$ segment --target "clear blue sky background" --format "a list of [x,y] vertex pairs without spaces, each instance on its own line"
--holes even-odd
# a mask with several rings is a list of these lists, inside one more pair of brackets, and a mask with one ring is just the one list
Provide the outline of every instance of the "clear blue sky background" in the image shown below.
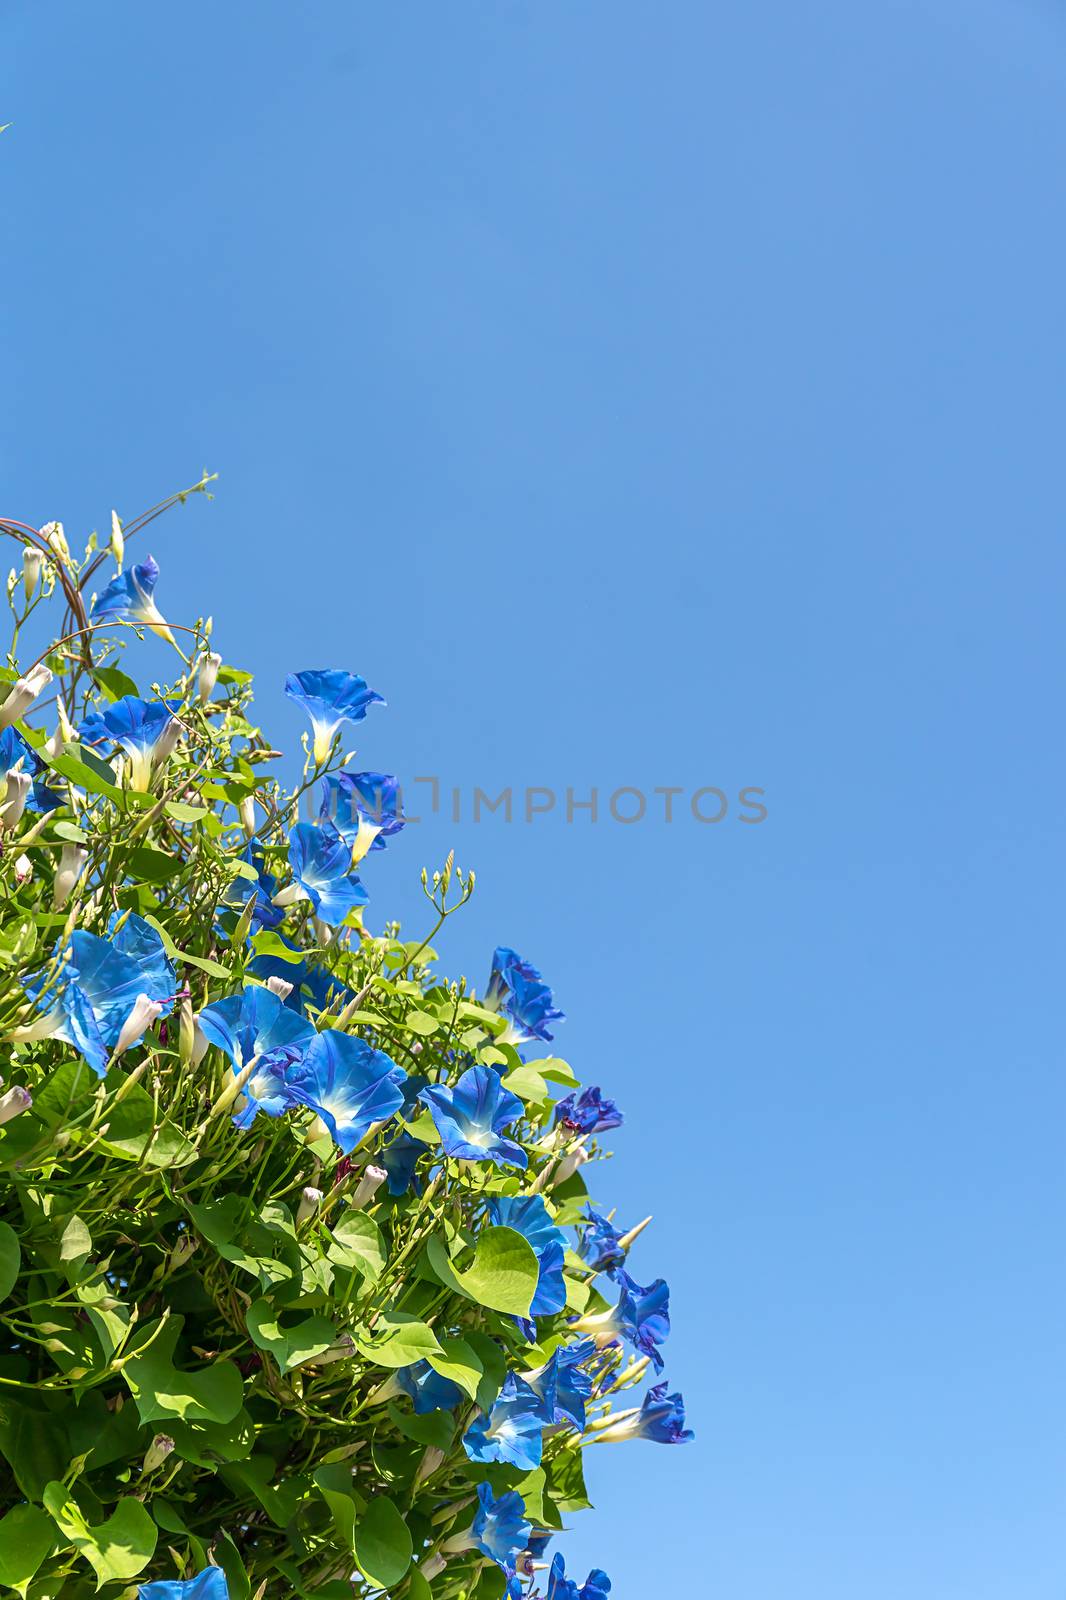
[[285,670],[329,663],[359,670],[390,699],[359,739],[365,764],[471,787],[764,786],[766,823],[518,821],[429,818],[371,863],[372,912],[423,927],[416,874],[454,845],[481,885],[443,947],[448,967],[484,982],[492,946],[510,942],[544,968],[569,1016],[559,1047],[630,1114],[596,1190],[629,1220],[655,1210],[635,1265],[674,1286],[668,1376],[686,1391],[697,1444],[596,1451],[588,1465],[597,1508],[566,1541],[570,1567],[606,1566],[621,1597],[704,1594],[746,1600],[1017,1600],[1065,1593],[1066,1449],[1062,1018],[1063,299],[1066,18],[1033,0],[492,3],[9,3],[0,22],[3,246],[3,510],[80,534],[214,468],[219,491],[152,533],[168,615],[215,614],[220,648],[260,674],[259,712],[294,751],[300,722],[279,694]]

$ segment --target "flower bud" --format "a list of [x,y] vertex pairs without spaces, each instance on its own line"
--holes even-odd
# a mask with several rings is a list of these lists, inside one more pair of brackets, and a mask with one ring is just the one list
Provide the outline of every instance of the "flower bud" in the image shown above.
[[20,719],[52,680],[53,675],[50,669],[42,663],[38,663],[28,674],[19,678],[11,687],[6,698],[0,706],[0,730],[8,727]]
[[590,1159],[589,1152],[580,1145],[575,1145],[560,1161],[552,1179],[553,1185],[562,1185]]
[[349,1359],[355,1354],[354,1340],[350,1334],[341,1334],[336,1343],[314,1358],[314,1365],[323,1365]]
[[43,525],[39,531],[41,536],[45,539],[56,558],[68,565],[71,557],[62,522],[52,521]]
[[88,852],[84,847],[74,844],[64,844],[59,865],[56,871],[53,889],[53,909],[60,909],[66,904],[88,860]]
[[267,979],[266,988],[284,1002],[291,995],[294,985],[276,974]]
[[124,557],[124,537],[120,520],[116,511],[112,509],[111,518],[111,534],[109,548],[116,562],[118,570],[121,574]]
[[15,768],[7,773],[2,798],[0,798],[0,828],[14,828],[22,817],[32,786],[32,780],[29,774],[21,771],[21,757]]
[[183,725],[176,717],[172,717],[155,743],[151,758],[153,766],[159,766],[167,762],[175,750],[184,730]]
[[357,1186],[349,1199],[349,1204],[353,1210],[358,1210],[367,1205],[387,1178],[388,1174],[384,1169],[370,1164],[364,1171]]
[[222,660],[221,656],[214,652],[207,652],[201,657],[198,676],[198,693],[200,701],[204,703],[209,701],[214,690]]
[[147,994],[141,993],[137,998],[122,1027],[111,1058],[112,1062],[117,1060],[126,1050],[139,1041],[147,1029],[159,1018],[163,1010],[162,1004],[150,998]]
[[0,1096],[0,1124],[6,1123],[29,1108],[32,1103],[32,1096],[28,1090],[20,1086],[15,1086],[10,1089]]
[[198,1241],[196,1236],[186,1231],[181,1233],[171,1250],[168,1259],[168,1272],[173,1272],[185,1266],[198,1247]]
[[44,553],[34,546],[25,546],[23,557],[23,578],[25,594],[27,602],[31,600],[40,580],[44,562]]
[[26,854],[22,853],[15,860],[15,874],[16,882],[20,887],[29,881],[33,875],[33,864]]
[[142,1474],[146,1475],[155,1471],[163,1464],[175,1448],[175,1441],[171,1437],[164,1434],[157,1434],[153,1439],[145,1455],[142,1465]]
[[426,1448],[416,1473],[415,1480],[416,1486],[435,1473],[443,1463],[445,1456],[445,1452],[438,1447],[430,1445]]
[[242,798],[238,806],[238,812],[241,824],[247,839],[253,838],[256,832],[255,809],[253,796],[249,795]]
[[315,1212],[323,1199],[323,1191],[308,1185],[302,1191],[296,1219],[296,1224],[299,1229]]

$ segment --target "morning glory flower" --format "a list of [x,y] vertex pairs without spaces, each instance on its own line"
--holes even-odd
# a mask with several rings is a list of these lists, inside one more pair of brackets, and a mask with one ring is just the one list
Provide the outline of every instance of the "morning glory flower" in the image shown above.
[[358,877],[351,873],[351,850],[329,822],[319,827],[302,822],[292,829],[289,836],[289,859],[294,881],[273,898],[275,905],[286,906],[304,898],[312,902],[316,916],[331,926],[343,922],[349,912],[366,904],[369,898]]
[[353,866],[371,850],[385,849],[385,840],[404,828],[406,820],[401,813],[401,793],[396,777],[372,772],[342,773],[324,777],[320,817],[330,821],[351,848]]
[[509,1578],[515,1574],[517,1555],[525,1549],[531,1532],[530,1524],[525,1518],[525,1505],[521,1496],[512,1490],[495,1497],[490,1483],[483,1483],[477,1486],[478,1506],[470,1531],[472,1541],[476,1548],[495,1562]]
[[129,762],[129,783],[132,788],[144,791],[149,788],[152,767],[168,758],[180,732],[180,724],[173,719],[180,703],[173,701],[146,702],[135,696],[124,696],[103,710],[91,713],[78,730],[81,741],[91,745],[113,743],[120,746]]
[[464,1399],[464,1392],[457,1384],[435,1372],[428,1362],[423,1360],[415,1364],[395,1370],[395,1378],[400,1387],[412,1400],[415,1413],[420,1415],[439,1410],[451,1411]]
[[583,1090],[579,1096],[572,1093],[559,1101],[555,1107],[554,1119],[556,1127],[561,1124],[568,1130],[586,1135],[619,1127],[624,1119],[615,1102],[603,1096],[598,1087],[592,1086]]
[[41,775],[47,770],[34,749],[16,728],[8,726],[0,734],[0,772],[9,777],[16,771],[30,776],[31,787],[25,801],[26,809],[41,813],[47,813],[63,803],[61,796],[50,790]]
[[221,1568],[209,1565],[191,1580],[158,1580],[138,1585],[138,1600],[229,1600],[227,1580]]
[[544,1200],[539,1194],[501,1198],[490,1201],[490,1216],[494,1225],[508,1227],[522,1235],[532,1247],[538,1261],[539,1275],[530,1310],[532,1316],[550,1315],[562,1310],[566,1302],[566,1286],[563,1272],[566,1235],[552,1220]]
[[549,1575],[546,1600],[604,1600],[611,1588],[610,1580],[601,1569],[592,1569],[583,1585],[579,1587],[575,1581],[566,1578],[564,1558],[557,1552],[553,1559]]
[[254,1060],[257,1069],[244,1087],[242,1104],[232,1120],[240,1129],[249,1127],[260,1110],[276,1118],[298,1103],[286,1079],[290,1068],[302,1059],[316,1035],[312,1025],[284,1005],[277,995],[261,985],[248,985],[243,991],[211,1004],[198,1014],[200,1031],[229,1057],[236,1077]]
[[157,931],[136,914],[130,914],[107,939],[79,929],[71,935],[64,969],[48,989],[45,974],[39,974],[26,985],[27,992],[35,1001],[42,1018],[17,1032],[23,1038],[56,1037],[76,1048],[102,1078],[114,1054],[131,1046],[157,1017],[170,1013],[175,996],[176,974]]
[[150,554],[144,562],[133,566],[115,577],[93,603],[91,616],[95,622],[128,621],[145,624],[160,636],[173,642],[173,636],[154,600],[154,593],[161,569]]
[[685,1427],[685,1411],[683,1397],[679,1392],[667,1396],[668,1384],[664,1381],[650,1388],[644,1398],[641,1407],[620,1418],[600,1435],[601,1440],[620,1441],[632,1438],[642,1438],[669,1444],[689,1442],[695,1437],[694,1432]]
[[556,1349],[546,1366],[522,1376],[551,1412],[553,1421],[560,1424],[568,1422],[580,1431],[584,1429],[586,1420],[585,1403],[592,1395],[592,1378],[583,1367],[595,1354],[596,1348],[594,1339],[585,1339]]
[[640,1286],[625,1271],[618,1271],[617,1280],[621,1286],[621,1294],[616,1306],[603,1313],[584,1316],[571,1324],[574,1329],[591,1333],[600,1346],[616,1339],[625,1339],[641,1353],[649,1356],[658,1373],[662,1371],[664,1362],[658,1348],[670,1331],[668,1284],[659,1278],[646,1288]]
[[420,1097],[428,1107],[447,1154],[456,1159],[474,1161],[488,1160],[498,1165],[510,1165],[525,1169],[529,1158],[520,1145],[503,1136],[502,1130],[523,1115],[522,1101],[503,1087],[499,1074],[489,1067],[478,1065],[466,1070],[453,1089],[444,1085],[432,1085],[423,1090]]
[[384,1052],[374,1049],[362,1039],[330,1029],[314,1035],[301,1061],[287,1073],[287,1086],[294,1099],[318,1112],[339,1148],[348,1155],[376,1122],[386,1121],[404,1104],[400,1083],[405,1074]]
[[494,953],[489,983],[484,1003],[488,1009],[502,1013],[507,1020],[507,1026],[498,1041],[516,1046],[536,1041],[550,1042],[553,1036],[548,1030],[548,1024],[564,1020],[564,1014],[555,1007],[552,992],[537,969],[506,947],[498,947]]
[[429,1151],[430,1146],[404,1131],[393,1143],[379,1153],[377,1158],[386,1171],[390,1196],[397,1197],[406,1193],[414,1181],[416,1192],[421,1192],[421,1184],[415,1180],[415,1171],[418,1159]]
[[605,1271],[612,1274],[614,1270],[624,1264],[627,1255],[619,1242],[624,1236],[615,1229],[610,1221],[595,1211],[591,1206],[586,1206],[587,1224],[580,1229],[577,1253],[595,1273]]
[[255,883],[240,875],[227,886],[223,898],[223,904],[236,911],[239,917],[250,901],[254,901],[249,933],[264,928],[272,930],[280,926],[284,919],[284,911],[272,902],[277,889],[277,879],[266,870],[263,850],[251,839],[241,852],[240,859],[254,869],[257,875]]
[[478,1417],[463,1435],[463,1444],[469,1458],[482,1463],[503,1462],[531,1472],[541,1463],[543,1429],[551,1418],[539,1396],[523,1381],[513,1373],[509,1373],[491,1411]]
[[287,676],[285,684],[285,694],[305,708],[310,718],[314,732],[313,759],[318,766],[328,759],[336,730],[346,721],[354,723],[363,719],[369,706],[374,703],[385,703],[382,696],[368,687],[364,679],[354,674],[334,669],[301,671]]

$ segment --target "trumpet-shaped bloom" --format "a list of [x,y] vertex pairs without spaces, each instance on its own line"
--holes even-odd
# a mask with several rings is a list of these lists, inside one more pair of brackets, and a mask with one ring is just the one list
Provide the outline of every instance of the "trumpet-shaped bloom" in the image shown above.
[[592,1333],[599,1340],[615,1338],[626,1339],[640,1354],[649,1356],[658,1373],[662,1371],[664,1362],[658,1347],[666,1338],[670,1330],[669,1307],[669,1288],[664,1279],[657,1279],[649,1287],[641,1287],[625,1271],[618,1271],[617,1278],[622,1290],[617,1305],[604,1314],[580,1319],[575,1326]]
[[553,1036],[548,1030],[548,1024],[564,1020],[564,1013],[555,1007],[552,991],[536,968],[506,947],[498,947],[494,954],[485,1003],[487,1008],[501,1013],[508,1021],[500,1040],[518,1046],[535,1041],[550,1042]]
[[413,1408],[416,1414],[424,1414],[439,1410],[452,1411],[464,1398],[464,1392],[457,1384],[435,1372],[428,1362],[424,1360],[395,1371],[395,1378],[400,1387],[413,1401]]
[[585,1402],[592,1396],[592,1376],[584,1370],[584,1364],[595,1356],[595,1340],[586,1339],[557,1348],[546,1366],[536,1372],[524,1374],[525,1380],[540,1397],[555,1423],[569,1423],[579,1430],[584,1430],[586,1418]]
[[421,1184],[415,1180],[415,1171],[418,1159],[429,1152],[430,1146],[404,1131],[394,1142],[378,1155],[378,1159],[386,1171],[389,1192],[394,1198],[404,1194],[415,1183],[416,1192],[421,1192]]
[[100,712],[92,712],[79,729],[79,736],[87,745],[112,744],[119,745],[129,761],[131,787],[142,790],[148,789],[152,763],[169,755],[177,729],[173,719],[179,703],[164,701],[146,702],[134,696],[124,696]]
[[372,703],[385,703],[382,696],[368,687],[364,679],[355,674],[335,669],[305,671],[291,674],[285,680],[285,694],[304,708],[311,720],[314,734],[313,756],[317,765],[327,760],[336,730],[345,722],[356,722],[363,719]]
[[323,781],[320,817],[331,822],[351,849],[353,863],[358,862],[370,850],[384,850],[386,839],[401,830],[407,821],[401,814],[401,796],[396,777],[373,772],[343,773],[326,775]]
[[550,1570],[547,1591],[547,1600],[604,1600],[611,1588],[610,1580],[600,1568],[591,1570],[584,1584],[579,1587],[575,1580],[566,1578],[564,1558],[561,1553],[555,1553]]
[[92,617],[95,622],[130,621],[146,625],[162,637],[172,640],[171,633],[155,602],[154,594],[160,571],[159,566],[150,554],[143,563],[134,565],[112,579],[93,604]]
[[522,1102],[503,1086],[499,1075],[490,1066],[478,1065],[467,1070],[453,1088],[443,1085],[432,1085],[423,1090],[420,1097],[428,1107],[447,1154],[456,1159],[476,1161],[488,1160],[498,1165],[527,1166],[529,1158],[521,1146],[504,1136],[502,1131],[523,1114]]
[[139,1600],[229,1600],[227,1580],[221,1568],[210,1565],[190,1580],[158,1580],[137,1586]]
[[579,1231],[577,1252],[593,1271],[613,1273],[615,1269],[623,1265],[627,1255],[618,1242],[625,1236],[617,1231],[610,1221],[595,1211],[591,1206],[586,1206],[587,1223]]
[[314,1109],[322,1118],[340,1149],[348,1155],[374,1124],[391,1118],[404,1102],[401,1084],[405,1074],[384,1052],[374,1049],[362,1039],[333,1030],[315,1034],[302,1060],[287,1073],[287,1084],[295,1100]]
[[[357,877],[351,873],[351,850],[330,823],[320,827],[304,823],[295,826],[289,836],[289,859],[294,878],[294,886],[281,892],[283,902],[305,896],[311,900],[316,915],[330,926],[342,922],[349,912],[366,904],[369,897]],[[290,892],[292,887],[297,889],[295,896]]]
[[260,1110],[275,1118],[299,1103],[286,1078],[291,1067],[302,1059],[316,1036],[311,1024],[283,1005],[279,997],[263,986],[252,985],[209,1006],[199,1013],[199,1026],[205,1037],[228,1055],[237,1076],[254,1060],[257,1068],[243,1089],[243,1098],[233,1121],[239,1127],[248,1128]]
[[16,728],[8,726],[0,734],[0,771],[6,776],[17,770],[28,775],[32,779],[31,789],[26,801],[26,809],[40,813],[47,813],[63,803],[61,796],[49,789],[42,775],[48,771],[33,748]]
[[491,1221],[496,1225],[508,1227],[521,1234],[533,1248],[539,1267],[538,1281],[530,1310],[533,1317],[553,1314],[561,1310],[566,1302],[566,1286],[563,1272],[566,1237],[562,1229],[553,1223],[544,1200],[539,1194],[514,1197],[503,1197],[490,1201]]
[[530,1471],[538,1467],[541,1461],[543,1428],[553,1419],[539,1396],[522,1380],[510,1372],[489,1413],[480,1415],[463,1435],[463,1444],[469,1458],[482,1463],[502,1462]]
[[668,1386],[665,1381],[651,1387],[646,1394],[639,1410],[622,1419],[605,1431],[603,1436],[613,1442],[631,1438],[642,1438],[669,1444],[689,1442],[695,1437],[694,1432],[685,1427],[685,1412],[683,1396],[678,1392],[667,1395]]
[[476,1548],[495,1562],[510,1579],[515,1573],[517,1556],[525,1549],[531,1532],[530,1524],[525,1517],[525,1504],[521,1496],[513,1490],[503,1493],[497,1498],[488,1482],[477,1486],[478,1506],[471,1528],[471,1537]]
[[622,1125],[624,1118],[616,1103],[603,1095],[598,1087],[590,1086],[577,1095],[571,1093],[556,1104],[554,1116],[555,1124],[584,1135],[616,1128]]
[[118,929],[106,938],[78,929],[71,936],[64,967],[48,988],[46,974],[39,974],[25,986],[42,1014],[40,1022],[31,1025],[24,1037],[57,1037],[77,1049],[101,1078],[121,1039],[125,1049],[135,1042],[127,1025],[136,1015],[144,1025],[172,1010],[176,984],[175,972],[156,930],[136,914],[130,914]]

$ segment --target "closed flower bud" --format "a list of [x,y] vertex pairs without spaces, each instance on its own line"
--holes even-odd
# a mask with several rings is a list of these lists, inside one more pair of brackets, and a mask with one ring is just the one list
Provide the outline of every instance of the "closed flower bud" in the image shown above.
[[163,1011],[163,1005],[142,992],[137,998],[122,1027],[111,1058],[116,1061],[127,1049],[140,1040],[146,1030],[156,1021]]
[[350,1198],[349,1203],[352,1209],[357,1210],[368,1204],[382,1184],[386,1182],[388,1175],[384,1169],[370,1164],[365,1170]]
[[29,1108],[32,1103],[32,1096],[28,1090],[21,1086],[17,1086],[10,1089],[0,1096],[0,1124],[8,1122]]
[[168,1272],[178,1270],[187,1264],[197,1248],[198,1244],[197,1237],[187,1232],[182,1232],[171,1250],[168,1260]]
[[164,1434],[157,1434],[153,1439],[145,1455],[142,1465],[142,1474],[146,1475],[159,1469],[175,1449],[175,1441],[171,1437]]
[[44,563],[44,555],[37,547],[28,546],[24,548],[23,561],[23,578],[26,600],[30,601],[40,581]]
[[109,547],[118,568],[121,573],[124,557],[124,537],[120,520],[116,511],[112,509],[111,518],[111,535]]
[[47,753],[53,758],[63,753],[65,745],[74,741],[75,737],[74,731],[61,698],[58,698],[56,703],[57,717],[57,727],[55,731],[46,742]]
[[15,872],[16,882],[21,886],[30,880],[33,875],[33,864],[24,852],[15,860]]
[[88,857],[87,849],[75,844],[66,844],[63,848],[53,887],[53,909],[59,909],[64,906],[69,898],[78,879],[84,870]]
[[6,698],[0,706],[0,730],[8,727],[23,717],[28,709],[52,680],[53,674],[47,666],[39,662],[28,674],[19,678],[11,687]]
[[553,1185],[562,1185],[590,1159],[589,1153],[580,1145],[575,1145],[560,1161],[552,1179]]
[[291,994],[293,990],[293,984],[277,975],[273,975],[267,979],[266,988],[284,1002]]
[[430,1445],[426,1448],[416,1473],[415,1484],[419,1484],[436,1472],[443,1463],[445,1456],[444,1451],[438,1447]]
[[0,802],[0,828],[14,828],[21,818],[32,787],[32,780],[29,774],[21,771],[21,759],[16,767],[7,773],[2,798]]
[[152,754],[153,765],[161,765],[169,760],[175,749],[184,730],[183,726],[177,718],[172,718],[164,729],[155,744]]
[[62,522],[52,521],[42,526],[39,532],[45,539],[56,558],[62,562],[69,564],[70,558],[70,553]]
[[221,656],[214,652],[206,652],[201,658],[198,676],[198,693],[200,701],[206,703],[210,698],[214,690],[222,660]]
[[255,809],[253,796],[249,795],[242,798],[238,806],[238,812],[241,824],[247,839],[253,838],[256,832]]
[[297,1227],[301,1227],[314,1213],[318,1208],[323,1198],[323,1191],[308,1185],[303,1189],[297,1213],[296,1221]]
[[320,1355],[315,1358],[315,1365],[331,1364],[340,1361],[349,1359],[355,1354],[355,1346],[353,1338],[348,1334],[342,1334],[336,1343]]

